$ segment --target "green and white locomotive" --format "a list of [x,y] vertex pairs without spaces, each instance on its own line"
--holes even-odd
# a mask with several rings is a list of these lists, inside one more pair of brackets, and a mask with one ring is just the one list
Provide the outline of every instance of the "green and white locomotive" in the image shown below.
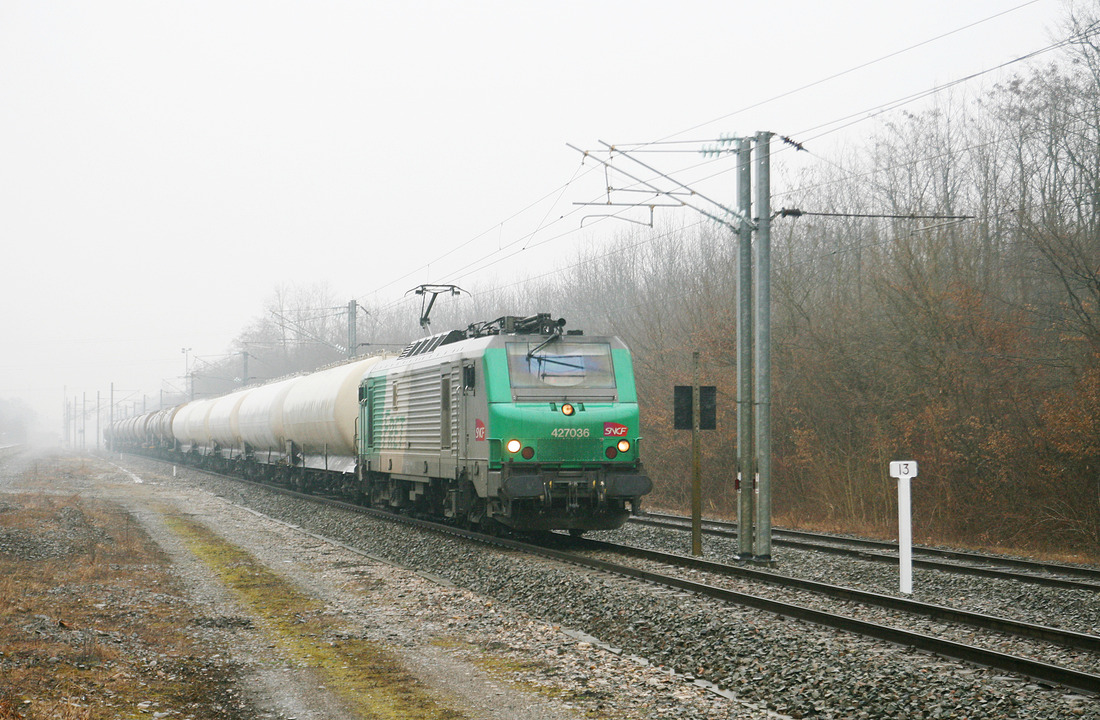
[[524,318],[511,316],[430,337],[408,346],[400,356],[374,365],[360,385],[359,473],[373,504],[404,508],[476,524],[500,523],[517,530],[565,529],[576,532],[620,527],[653,487],[639,460],[639,414],[630,352],[619,339],[564,332],[564,322],[543,314]]

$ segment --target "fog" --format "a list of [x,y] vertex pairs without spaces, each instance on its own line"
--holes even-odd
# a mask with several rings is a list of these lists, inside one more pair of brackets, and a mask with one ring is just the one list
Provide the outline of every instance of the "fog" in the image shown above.
[[[396,303],[408,289],[421,282],[455,282],[471,289],[542,274],[564,262],[578,245],[600,244],[622,225],[580,220],[592,211],[573,204],[605,198],[605,174],[565,143],[596,150],[600,144],[703,139],[767,129],[808,143],[811,152],[777,156],[776,188],[797,183],[800,163],[822,162],[832,148],[882,119],[869,109],[992,68],[1048,45],[1062,22],[1059,0],[871,2],[826,3],[790,0],[762,4],[737,2],[465,2],[40,2],[9,0],[0,4],[0,236],[3,240],[0,397],[30,406],[46,430],[59,433],[66,399],[97,396],[135,399],[182,387],[185,367],[196,356],[220,356],[278,286],[324,282],[343,302],[355,298],[368,307]],[[692,170],[700,155],[651,153],[646,161],[718,196],[734,197],[729,163]],[[1011,65],[957,89],[973,95],[1009,76]],[[852,124],[825,135],[819,127],[856,113]],[[420,300],[408,302],[409,328],[415,332]]]

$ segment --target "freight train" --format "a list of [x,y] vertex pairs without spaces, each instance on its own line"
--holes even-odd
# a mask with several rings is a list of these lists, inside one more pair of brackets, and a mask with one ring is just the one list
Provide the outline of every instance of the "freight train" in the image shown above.
[[614,529],[622,525],[653,487],[640,462],[639,412],[631,356],[620,339],[564,330],[565,321],[541,314],[528,317],[509,316],[418,340],[396,355],[377,355],[231,393],[125,419],[110,425],[107,438],[115,449],[143,453],[309,491],[349,496],[363,503],[484,528],[526,531]]

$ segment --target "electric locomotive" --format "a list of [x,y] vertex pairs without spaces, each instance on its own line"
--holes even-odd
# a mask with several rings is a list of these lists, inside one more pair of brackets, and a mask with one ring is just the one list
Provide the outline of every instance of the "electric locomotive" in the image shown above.
[[400,356],[374,365],[359,387],[359,473],[372,503],[412,509],[480,525],[499,523],[517,530],[567,529],[574,533],[620,527],[653,487],[639,460],[639,413],[630,352],[617,337],[591,337],[564,329],[565,322],[543,314],[522,318],[510,316],[426,338],[407,347]]

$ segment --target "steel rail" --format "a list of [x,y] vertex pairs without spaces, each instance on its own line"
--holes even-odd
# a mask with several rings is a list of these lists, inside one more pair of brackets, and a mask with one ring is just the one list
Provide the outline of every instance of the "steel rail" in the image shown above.
[[[1075,576],[1087,579],[1100,580],[1100,568],[1087,567],[993,555],[967,551],[951,550],[926,546],[914,546],[914,552],[930,556],[969,562],[981,562],[1042,572]],[[898,547],[896,542],[835,535],[831,534],[783,528],[773,529],[773,533],[792,538],[798,538],[810,541],[833,542],[853,546],[897,552]],[[646,512],[644,517],[687,523],[691,521],[690,517],[658,512]],[[711,519],[703,519],[704,524],[736,533],[737,523]]]
[[318,504],[323,504],[378,518],[542,557],[573,565],[646,582],[776,614],[781,616],[889,642],[975,665],[1014,673],[1042,683],[1059,686],[1090,695],[1100,695],[1100,676],[1024,658],[809,608],[687,580],[503,537],[489,535],[381,510],[216,473],[209,473],[218,477],[229,479]]
[[[1100,592],[1100,583],[1027,573],[1014,572],[1010,570],[961,564],[913,557],[914,567],[974,576],[1017,581],[1057,588]],[[772,537],[774,545],[844,556],[861,558],[873,562],[898,564],[897,556],[868,550],[840,547],[833,545]],[[630,522],[637,524],[681,531],[690,530],[690,525],[645,517],[631,517]],[[702,533],[709,535],[728,538],[737,538],[737,531],[713,527],[702,527]],[[1011,565],[1029,561],[1001,562],[1000,558],[977,556],[970,560]],[[843,542],[847,539],[831,536],[815,536],[824,541]],[[872,541],[856,540],[860,544]]]
[[742,566],[725,564],[690,556],[589,539],[581,539],[579,544],[594,551],[628,555],[651,561],[728,576],[737,577],[781,587],[808,591],[834,598],[925,616],[940,621],[957,623],[983,629],[1056,644],[1063,647],[1100,653],[1100,636],[1030,623],[887,595],[810,580]]
[[0,447],[0,459],[6,459],[10,457],[13,457],[21,453],[26,448],[21,444],[13,444]]

